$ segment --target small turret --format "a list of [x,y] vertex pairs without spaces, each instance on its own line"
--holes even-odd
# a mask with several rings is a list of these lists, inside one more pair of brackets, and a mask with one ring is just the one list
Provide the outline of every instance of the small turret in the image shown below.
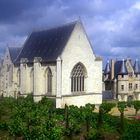
[[126,74],[127,72],[125,64],[125,60],[123,58],[122,62],[121,69],[119,74]]
[[136,74],[140,74],[140,67],[138,59],[136,59],[133,67],[134,69],[134,73]]
[[109,61],[108,59],[104,72],[104,74],[110,74],[111,70]]

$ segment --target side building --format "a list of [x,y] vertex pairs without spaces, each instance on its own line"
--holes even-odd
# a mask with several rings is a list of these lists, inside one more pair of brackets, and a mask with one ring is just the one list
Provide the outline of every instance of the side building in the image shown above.
[[139,61],[137,60],[135,60],[134,65],[131,59],[124,59],[122,60],[111,60],[110,62],[108,61],[103,72],[103,93],[106,94],[112,94],[112,98],[114,99],[118,99],[119,101],[136,100],[140,100],[140,68]]
[[[7,87],[2,90],[4,96],[13,96],[14,93],[17,95],[25,96],[32,93],[35,101],[39,101],[44,96],[55,100],[57,108],[61,108],[65,106],[65,104],[69,105],[73,105],[82,106],[88,103],[90,103],[98,105],[102,103],[102,62],[101,58],[96,56],[92,49],[92,47],[81,21],[74,21],[76,22],[69,23],[62,26],[56,27],[46,30],[32,32],[17,55],[14,61],[7,62],[7,53],[5,56],[3,64],[3,73],[1,70],[1,74],[6,75],[6,69],[7,63],[13,67],[12,74],[8,75],[12,77],[12,89],[8,83]],[[5,86],[6,84],[6,79],[1,80]],[[11,60],[11,55],[8,55],[9,59]],[[11,81],[7,79],[7,83]],[[7,72],[10,70],[8,68]],[[13,93],[11,91],[15,91]]]
[[1,62],[0,67],[0,95],[8,97],[10,96],[15,97],[17,97],[17,93],[19,90],[19,72],[15,67],[14,62],[19,53],[21,49],[21,48],[12,47],[8,47],[7,49],[6,47],[6,51],[3,59]]

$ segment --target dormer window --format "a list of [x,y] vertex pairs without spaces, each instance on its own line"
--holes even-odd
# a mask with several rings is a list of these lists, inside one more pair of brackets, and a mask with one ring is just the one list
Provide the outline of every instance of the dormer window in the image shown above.
[[130,78],[131,76],[132,78],[133,73],[132,75],[132,72],[128,74]]

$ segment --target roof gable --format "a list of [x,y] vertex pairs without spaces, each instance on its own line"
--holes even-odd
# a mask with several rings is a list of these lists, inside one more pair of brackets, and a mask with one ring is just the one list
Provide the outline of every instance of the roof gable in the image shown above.
[[42,31],[33,32],[27,40],[23,47],[23,48],[20,53],[16,60],[16,63],[19,63],[21,58],[27,58],[29,62],[33,62],[35,56],[36,57],[40,57],[43,59],[41,60],[46,62],[51,61],[56,61],[57,57],[61,54],[72,32],[77,22],[73,22],[62,26],[50,29]]
[[14,62],[14,61],[17,57],[21,49],[22,48],[10,47],[8,48],[10,56],[12,62]]

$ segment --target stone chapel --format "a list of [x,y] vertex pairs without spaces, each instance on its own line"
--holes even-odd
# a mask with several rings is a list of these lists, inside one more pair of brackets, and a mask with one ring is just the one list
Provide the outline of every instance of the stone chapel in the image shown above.
[[7,48],[4,58],[0,65],[0,94],[4,96],[11,96],[15,97],[19,96],[25,96],[29,94],[32,94],[35,101],[39,101],[43,96],[47,96],[49,98],[54,99],[57,108],[64,108],[65,104],[69,105],[73,105],[82,106],[88,103],[98,105],[102,103],[102,59],[96,56],[92,48],[92,46],[87,35],[83,26],[82,22],[78,20],[61,26],[52,28],[45,30],[35,31],[30,34],[21,48]]

